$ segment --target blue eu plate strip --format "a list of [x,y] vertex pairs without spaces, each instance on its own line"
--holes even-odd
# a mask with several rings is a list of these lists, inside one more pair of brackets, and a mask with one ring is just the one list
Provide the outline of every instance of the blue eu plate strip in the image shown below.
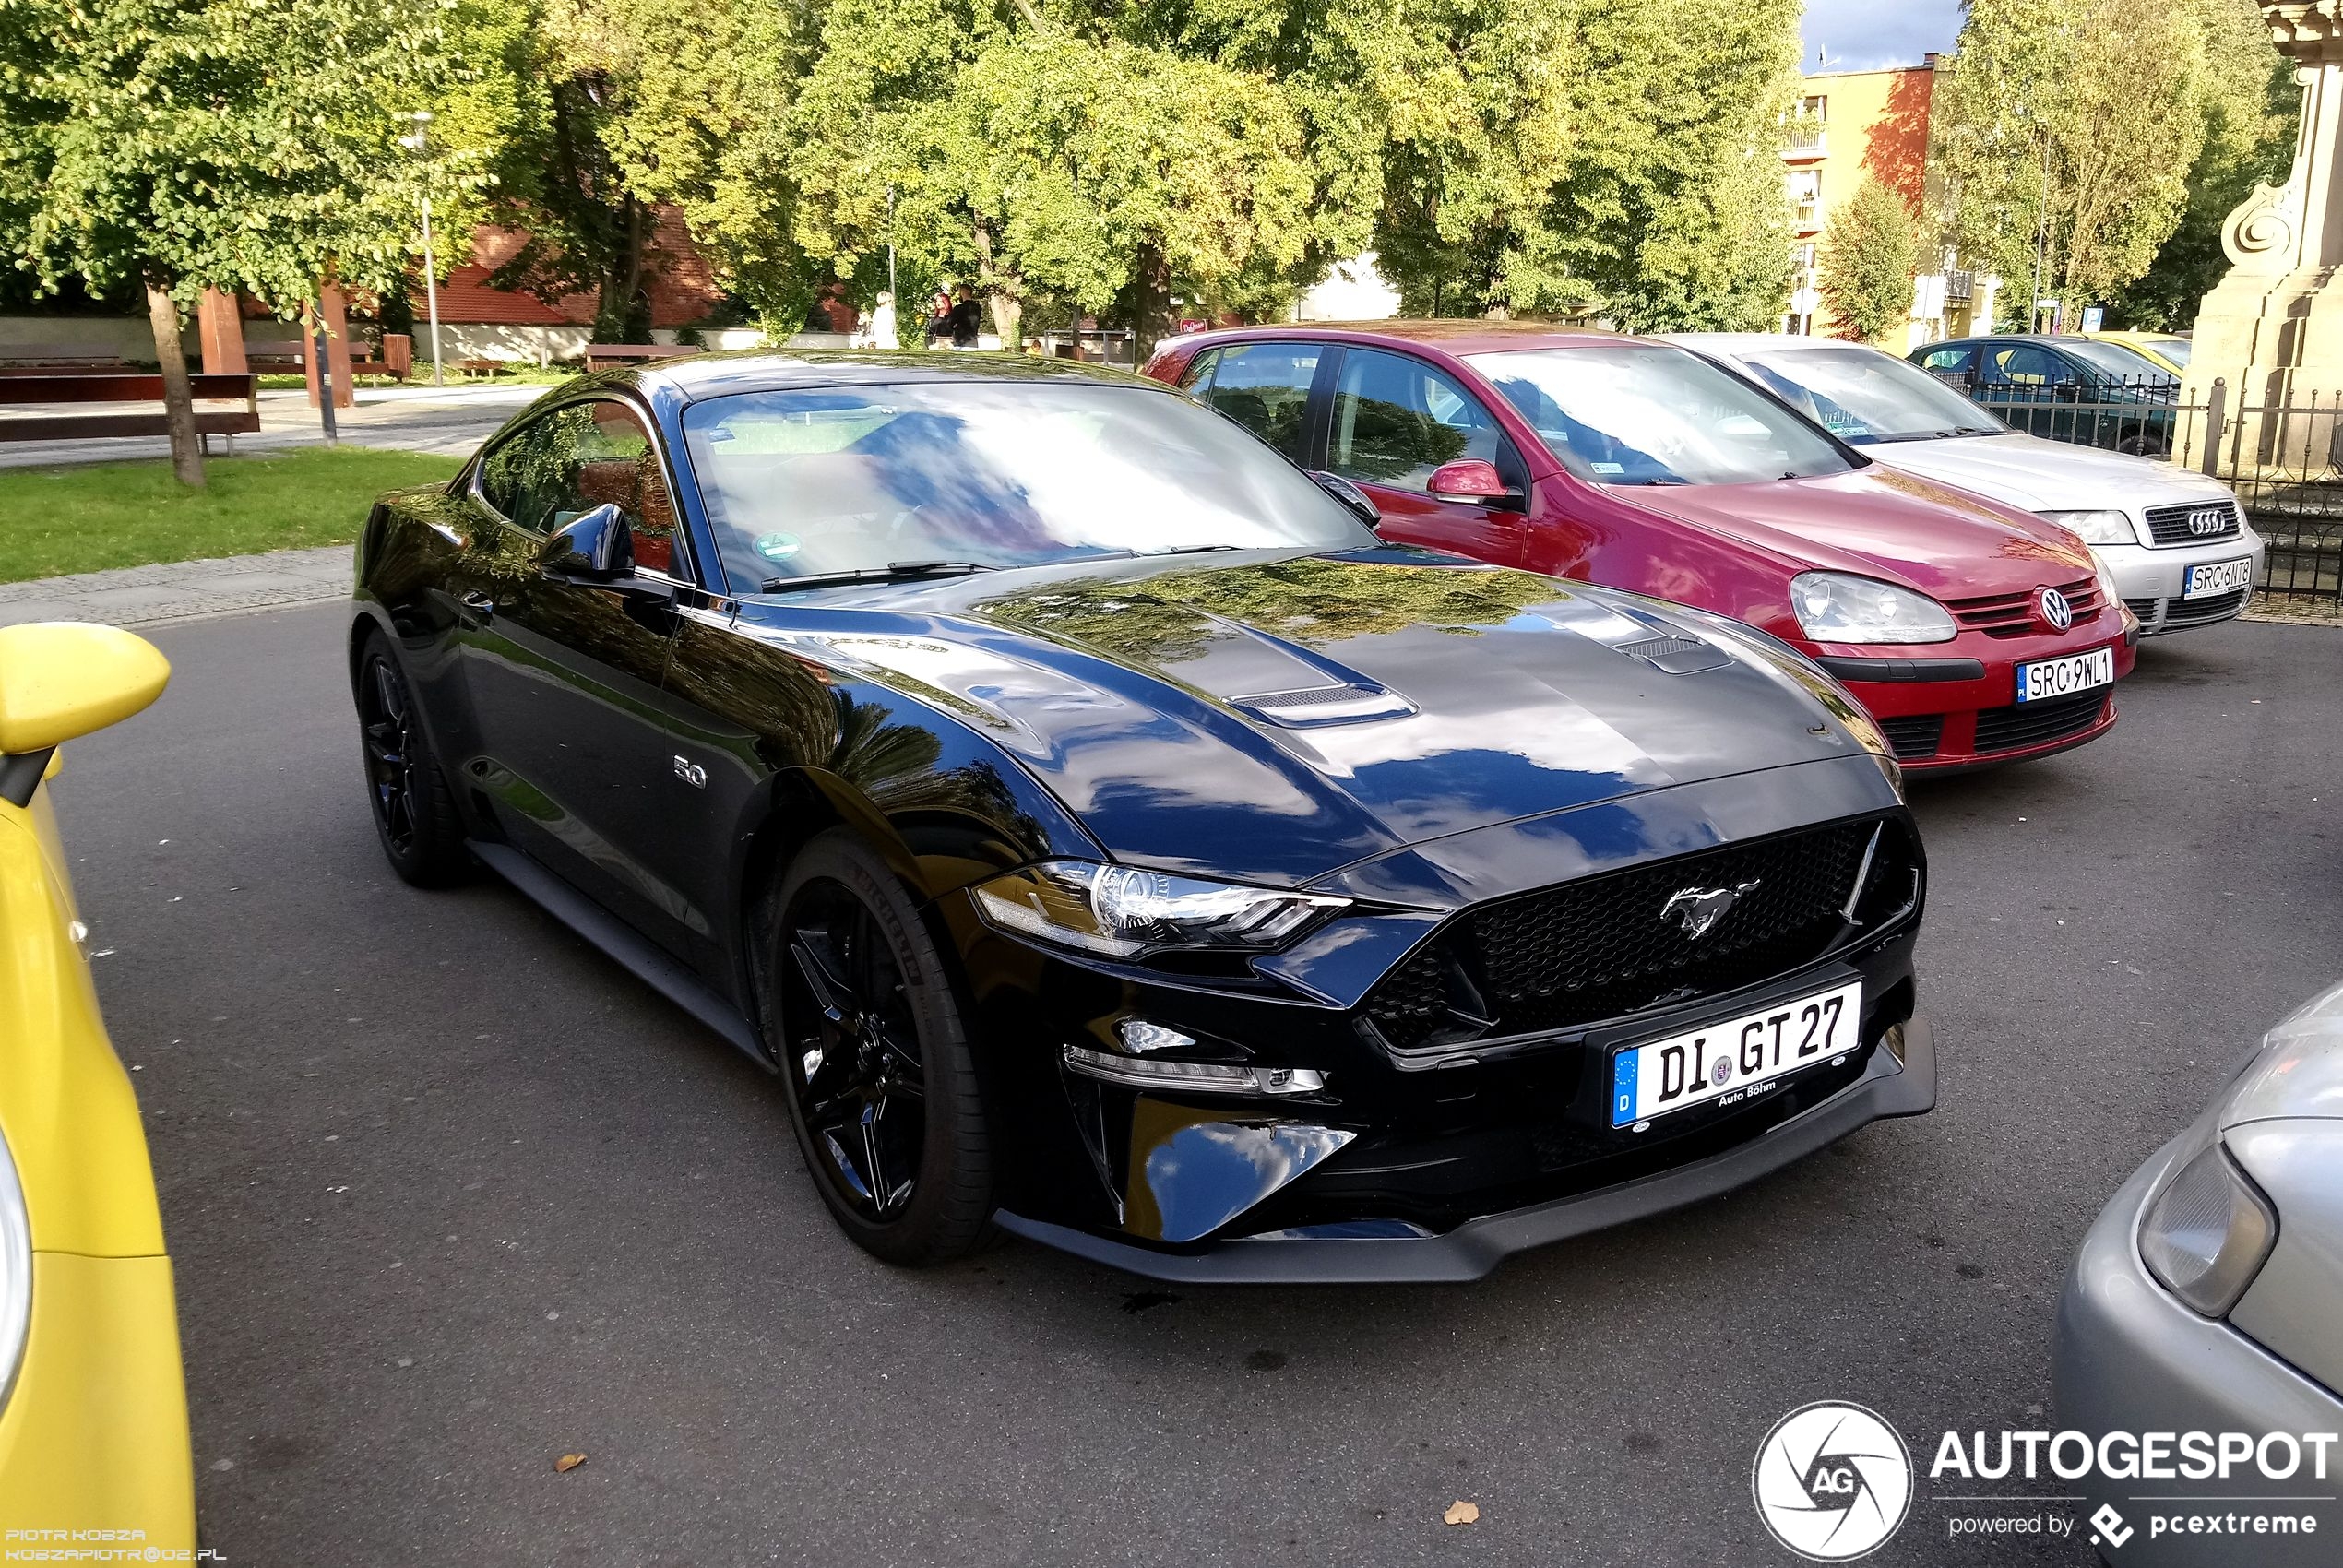
[[1627,1125],[1635,1121],[1637,1098],[1637,1065],[1640,1052],[1628,1049],[1618,1053],[1613,1057],[1612,1123],[1613,1127]]

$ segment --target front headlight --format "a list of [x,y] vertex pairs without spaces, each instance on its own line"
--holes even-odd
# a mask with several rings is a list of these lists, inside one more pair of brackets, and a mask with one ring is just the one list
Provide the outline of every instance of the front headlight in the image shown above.
[[32,1258],[30,1221],[25,1198],[14,1162],[4,1138],[0,1140],[0,1408],[5,1408],[19,1371],[27,1341],[31,1310]]
[[1881,581],[1845,574],[1811,571],[1792,578],[1790,598],[1792,610],[1805,636],[1812,641],[1840,644],[1924,644],[1951,640],[1958,630],[1946,609],[1923,595]]
[[2102,599],[2102,603],[2111,610],[2121,609],[2122,603],[2116,581],[2109,566],[2095,554],[2093,558],[2094,571]]
[[993,879],[975,888],[976,904],[988,921],[1005,930],[1113,957],[1131,957],[1169,948],[1268,952],[1351,900],[1172,875],[1145,869],[1071,861],[1036,863]]
[[2226,1154],[2216,1130],[2203,1147],[2169,1177],[2146,1208],[2138,1234],[2139,1254],[2150,1273],[2185,1304],[2206,1317],[2223,1317],[2250,1287],[2275,1243],[2278,1219],[2272,1206]]
[[2138,542],[2136,531],[2128,515],[2120,510],[2098,509],[2094,510],[2050,511],[2036,514],[2047,521],[2067,528],[2088,544],[2135,544]]

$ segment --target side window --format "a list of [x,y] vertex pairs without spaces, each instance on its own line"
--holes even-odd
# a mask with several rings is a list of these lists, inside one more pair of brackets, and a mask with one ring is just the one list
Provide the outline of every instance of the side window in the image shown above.
[[1309,394],[1323,350],[1316,344],[1242,344],[1219,350],[1202,399],[1294,460],[1302,461]]
[[1921,362],[1923,369],[1941,376],[1961,376],[1970,370],[1974,357],[1973,346],[1962,345],[1936,349],[1928,352]]
[[1513,453],[1493,414],[1473,396],[1445,374],[1407,356],[1355,348],[1346,353],[1333,405],[1328,469],[1342,479],[1423,492],[1433,470],[1445,463],[1469,457],[1488,461],[1509,472],[1514,466]]
[[502,444],[483,464],[482,488],[492,504],[519,526],[538,534],[550,533],[598,505],[616,505],[628,520],[637,566],[671,575],[677,571],[677,514],[648,433],[633,410],[613,400],[591,400],[559,409]]
[[1988,379],[2021,386],[2036,386],[2069,383],[2075,379],[2073,369],[2061,359],[2038,347],[2021,344],[1992,350],[1988,358],[1990,368]]
[[1218,349],[1207,349],[1197,353],[1188,365],[1178,385],[1184,390],[1200,400],[1206,400],[1212,373],[1221,351]]

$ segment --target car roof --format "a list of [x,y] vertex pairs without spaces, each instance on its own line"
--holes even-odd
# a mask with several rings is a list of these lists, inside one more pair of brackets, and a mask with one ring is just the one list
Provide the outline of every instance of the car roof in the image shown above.
[[1649,341],[1599,328],[1568,327],[1551,323],[1457,318],[1393,319],[1350,322],[1318,321],[1267,324],[1209,330],[1166,341],[1164,345],[1200,348],[1219,341],[1264,337],[1344,341],[1392,340],[1426,345],[1460,354],[1490,350],[1565,347],[1589,343]]
[[1013,353],[927,350],[774,350],[756,349],[696,354],[617,369],[581,378],[583,384],[670,391],[688,402],[740,393],[803,387],[968,381],[1082,381],[1164,391],[1162,384],[1112,367]]
[[1659,335],[1662,340],[1698,350],[1731,355],[1784,348],[1821,348],[1884,352],[1873,346],[1820,335],[1742,332],[1678,332]]

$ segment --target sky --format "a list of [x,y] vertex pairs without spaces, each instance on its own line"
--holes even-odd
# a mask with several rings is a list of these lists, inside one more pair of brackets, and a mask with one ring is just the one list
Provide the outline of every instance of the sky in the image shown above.
[[1802,69],[1810,74],[1819,69],[1817,49],[1827,49],[1830,70],[1919,65],[1927,51],[1950,51],[1960,30],[1961,0],[1807,0],[1802,23],[1805,50]]

